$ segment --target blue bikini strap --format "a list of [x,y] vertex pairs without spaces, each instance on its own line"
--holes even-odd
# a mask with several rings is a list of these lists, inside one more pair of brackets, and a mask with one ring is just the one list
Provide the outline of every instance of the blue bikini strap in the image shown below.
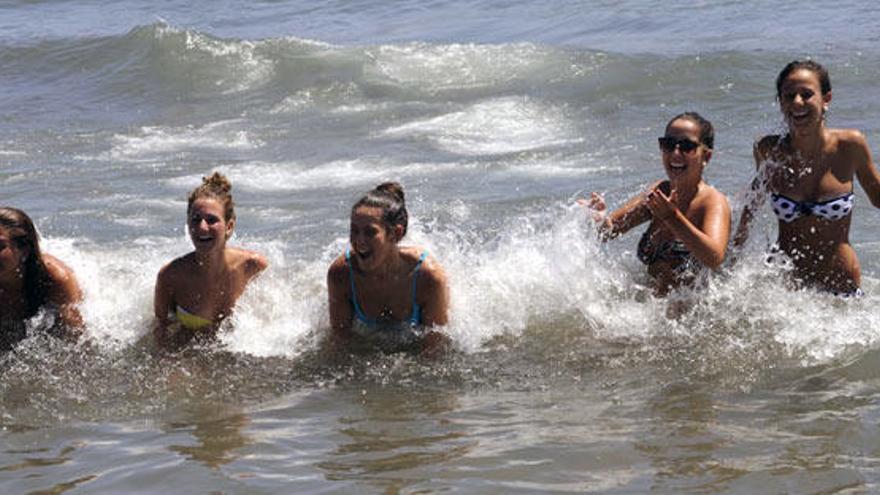
[[414,269],[412,288],[412,308],[410,321],[414,324],[417,324],[421,322],[420,307],[417,303],[417,281],[421,266],[428,254],[428,250],[422,251],[422,253]]
[[355,277],[351,260],[350,249],[346,249],[345,255],[346,263],[349,269],[349,273],[352,303],[355,311],[355,316],[362,321],[368,324],[376,324],[375,320],[369,319],[362,310],[359,305],[357,298],[356,288],[354,278]]
[[[356,288],[354,280],[354,273],[351,258],[350,249],[346,249],[345,254],[345,259],[349,270],[349,274],[351,290],[352,302],[355,312],[357,318],[368,324],[375,324],[377,320],[372,320],[367,317],[360,307],[357,298]],[[425,249],[422,253],[414,269],[412,288],[412,307],[410,321],[417,323],[420,321],[420,308],[417,302],[417,281],[421,266],[429,253]]]
[[414,304],[415,304],[416,294],[417,281],[421,265],[426,258],[428,254],[427,250],[422,252],[422,253],[414,269],[413,279],[412,286],[412,295]]

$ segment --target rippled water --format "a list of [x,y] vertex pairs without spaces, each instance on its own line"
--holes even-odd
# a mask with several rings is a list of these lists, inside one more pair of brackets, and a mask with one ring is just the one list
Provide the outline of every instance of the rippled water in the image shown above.
[[[223,492],[510,493],[560,492],[657,493],[867,493],[877,491],[880,381],[877,298],[880,288],[880,219],[858,188],[851,238],[862,262],[864,299],[848,302],[783,286],[784,267],[765,265],[763,253],[776,228],[769,216],[759,218],[743,259],[709,279],[705,291],[672,297],[691,308],[678,320],[666,319],[668,301],[653,299],[634,253],[638,232],[599,246],[573,199],[596,189],[616,205],[662,174],[655,140],[672,114],[697,109],[716,125],[716,151],[706,177],[740,208],[753,170],[751,147],[755,137],[781,128],[772,85],[778,69],[794,58],[811,56],[830,67],[834,89],[830,125],[860,128],[874,147],[880,140],[877,10],[863,2],[664,2],[524,3],[476,2],[228,2],[223,4],[78,1],[8,2],[0,10],[0,180],[5,202],[33,214],[49,251],[74,267],[84,288],[89,339],[74,346],[34,333],[16,351],[0,357],[0,491],[11,493]],[[348,210],[359,194],[387,178],[404,183],[412,217],[409,242],[425,245],[447,267],[452,293],[451,336],[458,350],[438,361],[382,353],[329,358],[318,344],[327,327],[325,269],[347,244]],[[155,276],[162,264],[190,249],[184,228],[185,194],[213,169],[232,178],[239,220],[233,243],[265,253],[272,266],[244,295],[219,348],[200,349],[175,357],[155,357],[147,344]]]

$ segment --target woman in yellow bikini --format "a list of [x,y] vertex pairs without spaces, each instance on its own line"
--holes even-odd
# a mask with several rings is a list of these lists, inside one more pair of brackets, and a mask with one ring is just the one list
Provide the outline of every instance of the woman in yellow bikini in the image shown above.
[[154,336],[158,346],[165,348],[177,348],[197,338],[210,338],[214,336],[219,325],[230,313],[250,280],[269,265],[262,255],[242,249],[227,247],[226,243],[233,231],[235,220],[234,205],[230,191],[232,186],[225,176],[216,172],[212,176],[204,178],[202,184],[191,192],[188,199],[187,226],[195,250],[170,262],[159,271],[155,290],[154,307],[156,321]]

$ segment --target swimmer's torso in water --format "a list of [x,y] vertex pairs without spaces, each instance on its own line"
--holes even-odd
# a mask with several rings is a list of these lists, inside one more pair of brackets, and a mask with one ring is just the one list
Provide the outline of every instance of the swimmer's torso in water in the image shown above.
[[417,281],[420,268],[428,253],[423,251],[413,271],[412,290],[412,307],[410,315],[406,320],[396,321],[389,317],[381,315],[377,318],[371,319],[364,313],[358,301],[350,250],[346,250],[345,257],[349,270],[352,309],[354,314],[352,325],[352,330],[356,335],[369,340],[374,341],[382,347],[400,347],[414,344],[421,340],[427,332],[422,325],[421,314],[421,309],[417,302],[416,293]]

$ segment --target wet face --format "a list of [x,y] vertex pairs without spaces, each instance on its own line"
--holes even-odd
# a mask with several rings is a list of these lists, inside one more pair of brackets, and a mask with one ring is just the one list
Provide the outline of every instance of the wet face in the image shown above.
[[816,72],[806,69],[799,69],[794,71],[783,80],[780,90],[779,98],[781,110],[790,130],[794,132],[812,129],[822,124],[823,116],[831,99],[831,92],[822,96],[819,76]]
[[669,124],[660,144],[663,165],[670,180],[694,180],[698,182],[701,178],[703,169],[711,156],[711,151],[700,143],[700,129],[698,124],[688,119],[677,119]]
[[27,255],[26,251],[20,248],[15,240],[11,239],[7,229],[0,227],[0,279],[9,280],[12,278],[21,276],[22,272],[22,267]]
[[224,218],[224,211],[223,206],[218,200],[207,197],[202,197],[195,200],[189,209],[188,228],[190,236],[196,251],[209,251],[213,249],[224,249],[227,238],[232,234],[234,221],[227,222]]
[[364,206],[354,210],[351,216],[350,233],[350,241],[353,255],[357,258],[359,267],[365,270],[370,270],[382,266],[391,251],[395,248],[398,238],[394,229],[388,229],[382,219],[382,208]]

